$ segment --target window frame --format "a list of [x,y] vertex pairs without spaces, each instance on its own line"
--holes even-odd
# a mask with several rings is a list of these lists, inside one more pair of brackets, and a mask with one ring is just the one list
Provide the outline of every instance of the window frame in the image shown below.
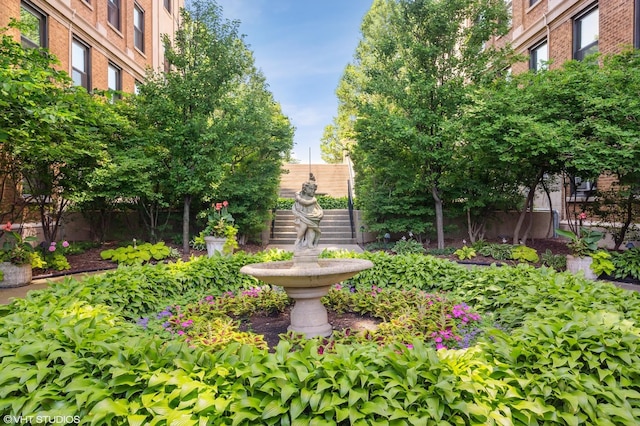
[[[133,9],[133,16],[134,38],[134,47],[140,51],[144,53],[145,49],[145,44],[144,40],[145,34],[144,32],[145,28],[145,12],[143,8],[135,1]],[[136,12],[139,19],[136,21]],[[139,29],[138,24],[140,24],[140,28]]]
[[[85,88],[88,92],[91,91],[91,47],[86,43],[79,38],[74,35],[72,38],[72,42],[71,46],[72,50],[71,61],[71,74],[73,81],[76,86],[80,86]],[[81,70],[75,67],[74,64],[75,55],[73,54],[74,46],[76,44],[81,47],[85,53],[84,58],[84,64],[85,70]],[[77,72],[84,76],[86,80],[86,84],[76,84],[74,73]]]
[[172,12],[171,1],[172,0],[164,0],[164,7],[167,12],[170,13]]
[[[536,72],[548,69],[549,55],[549,44],[547,38],[537,43],[530,48],[529,51],[530,56],[529,61],[529,69]],[[546,63],[542,64],[540,63],[540,59],[538,57],[538,53],[543,45],[545,45],[547,50],[547,58],[543,61]]]
[[[578,15],[573,18],[573,59],[581,61],[590,54],[598,52],[599,48],[599,25],[600,21],[598,4],[596,3],[587,8]],[[597,11],[598,13],[598,39],[584,46],[580,47],[582,43],[581,36],[582,25],[584,18]]]
[[121,0],[107,0],[107,22],[119,31],[121,30]]
[[41,10],[29,2],[22,0],[20,3],[20,11],[24,10],[34,16],[38,20],[39,32],[39,39],[37,43],[27,37],[21,31],[21,43],[23,47],[36,48],[48,48],[48,43],[47,20],[48,16]]
[[[112,102],[116,100],[121,99],[121,94],[116,92],[122,92],[122,68],[109,60],[107,70],[107,85],[109,90],[114,92],[111,99]],[[111,82],[111,75],[112,71],[115,72],[115,87],[112,87]]]

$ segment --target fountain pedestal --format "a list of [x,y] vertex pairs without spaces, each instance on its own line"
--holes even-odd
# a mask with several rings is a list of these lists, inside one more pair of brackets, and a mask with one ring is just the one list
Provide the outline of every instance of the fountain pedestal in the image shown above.
[[329,292],[332,285],[343,281],[355,275],[361,271],[373,267],[373,262],[363,259],[319,259],[314,256],[305,257],[295,256],[293,261],[280,261],[268,262],[246,265],[241,268],[240,272],[251,275],[260,280],[270,284],[281,286],[295,302],[290,318],[291,324],[288,329],[292,331],[305,334],[308,339],[317,336],[330,336],[332,328],[328,321],[327,311],[320,299]]
[[296,301],[290,313],[290,324],[288,331],[305,334],[306,338],[321,336],[327,337],[331,335],[332,331],[332,327],[328,320],[328,316],[326,308],[321,302],[321,298],[329,292],[331,286],[307,288],[295,288],[293,287],[285,288],[286,293]]

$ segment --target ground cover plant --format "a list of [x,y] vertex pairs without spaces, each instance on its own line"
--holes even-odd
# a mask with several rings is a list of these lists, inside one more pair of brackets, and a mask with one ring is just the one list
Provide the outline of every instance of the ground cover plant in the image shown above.
[[230,343],[219,350],[201,347],[176,336],[168,340],[165,331],[137,324],[140,318],[158,316],[169,306],[188,306],[212,295],[211,301],[224,298],[225,292],[249,291],[259,284],[252,278],[238,273],[240,266],[258,261],[287,259],[291,253],[269,252],[253,255],[241,254],[165,264],[126,267],[79,282],[68,280],[0,307],[0,412],[5,415],[66,415],[83,424],[305,424],[406,424],[429,425],[514,424],[518,425],[637,424],[640,419],[640,296],[607,283],[588,281],[572,275],[526,265],[467,269],[449,261],[417,254],[407,255],[335,253],[326,256],[361,256],[372,260],[375,266],[346,281],[335,298],[374,291],[383,295],[398,291],[446,295],[447,300],[500,324],[467,349],[435,349],[432,342],[418,339],[408,342],[335,344],[330,350],[321,350],[322,340],[282,342],[272,352],[252,344]]

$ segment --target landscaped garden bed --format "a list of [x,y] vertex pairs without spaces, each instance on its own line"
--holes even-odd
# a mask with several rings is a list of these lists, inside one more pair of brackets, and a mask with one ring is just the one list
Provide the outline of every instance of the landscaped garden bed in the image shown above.
[[[0,308],[0,412],[13,415],[60,415],[88,424],[388,424],[636,424],[640,419],[640,295],[601,281],[591,282],[567,273],[525,265],[468,269],[443,259],[414,254],[393,256],[385,253],[333,253],[328,256],[360,256],[372,260],[376,266],[345,282],[328,296],[346,312],[355,309],[355,315],[390,304],[394,317],[382,317],[383,324],[399,320],[405,332],[380,339],[347,339],[339,332],[335,343],[319,338],[307,341],[291,337],[270,348],[252,344],[251,327],[241,332],[246,340],[216,347],[198,342],[194,336],[161,326],[169,320],[186,330],[197,322],[206,328],[205,315],[167,319],[167,306],[184,310],[234,294],[241,307],[256,297],[258,281],[238,272],[243,264],[287,258],[289,253],[267,252],[196,259],[190,262],[124,267],[79,282],[69,279]],[[464,331],[462,314],[473,313],[472,324],[480,329],[466,345],[461,343]],[[411,299],[422,300],[417,311],[401,318],[402,309],[392,304]],[[431,297],[442,297],[437,313],[429,310]],[[423,327],[422,333],[410,334],[408,324]],[[443,345],[442,333],[452,337],[450,345]],[[229,328],[211,327],[211,336]],[[275,291],[266,300],[278,300]],[[412,297],[396,296],[404,291]]]

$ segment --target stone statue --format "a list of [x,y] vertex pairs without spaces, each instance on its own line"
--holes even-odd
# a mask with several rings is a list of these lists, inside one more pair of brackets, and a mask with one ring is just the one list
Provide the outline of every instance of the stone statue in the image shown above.
[[316,248],[321,234],[319,225],[323,215],[323,210],[317,202],[315,195],[317,187],[314,175],[310,173],[309,181],[303,183],[302,190],[295,193],[295,202],[292,208],[293,213],[295,217],[294,223],[296,228],[297,238],[295,244],[296,249]]

